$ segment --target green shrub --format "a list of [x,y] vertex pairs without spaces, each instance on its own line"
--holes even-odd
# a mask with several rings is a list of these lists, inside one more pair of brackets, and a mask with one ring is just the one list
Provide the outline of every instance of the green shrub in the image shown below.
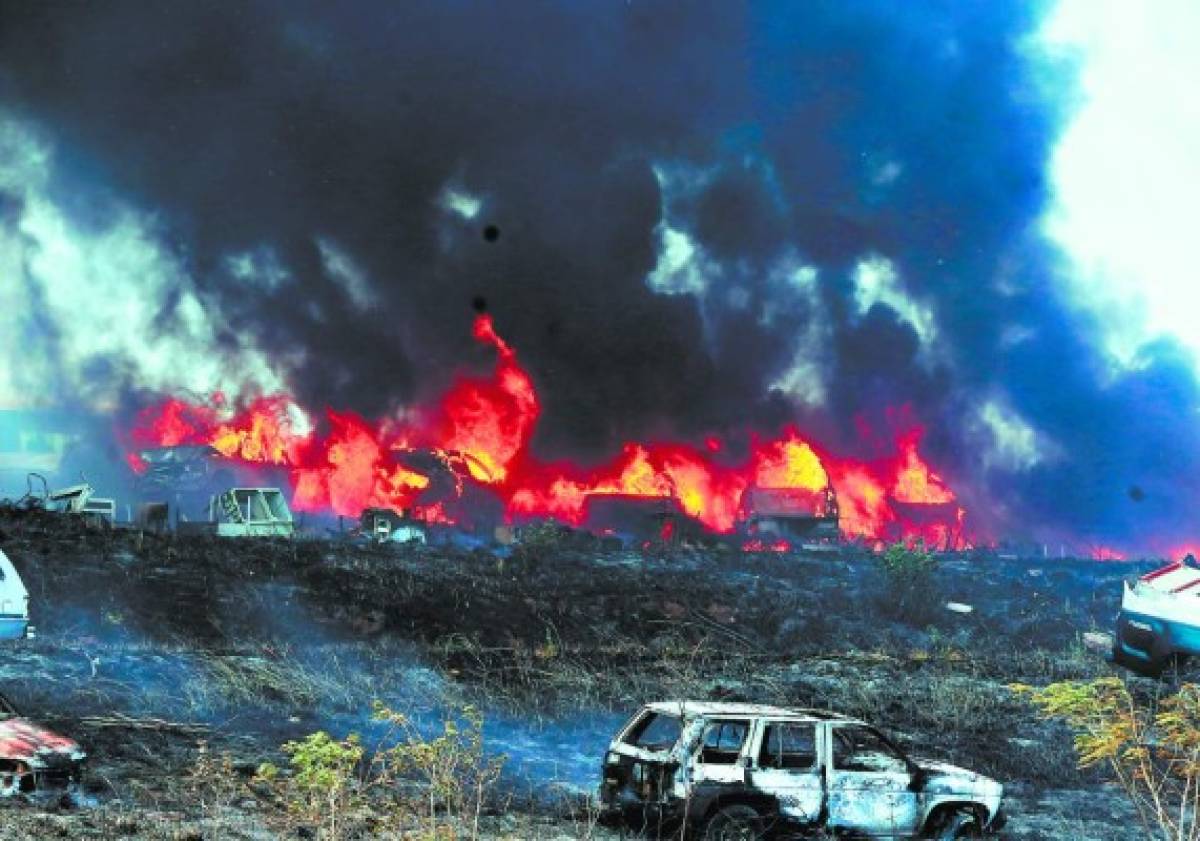
[[269,763],[259,767],[258,781],[277,786],[288,811],[303,820],[317,825],[321,834],[330,839],[341,839],[347,813],[361,801],[362,788],[355,774],[364,753],[359,736],[352,734],[342,740],[335,740],[323,731],[319,731],[298,742],[290,741],[283,745],[282,751],[288,755],[292,773],[287,777],[281,777],[277,768]]
[[565,526],[552,520],[545,520],[523,526],[519,532],[519,540],[512,553],[512,560],[519,565],[525,567],[527,571],[536,571],[544,561],[552,561],[557,554],[570,546],[574,537],[572,530]]
[[882,576],[882,591],[879,595],[879,605],[882,611],[898,619],[914,624],[925,624],[936,616],[941,597],[936,576],[938,562],[935,556],[919,541],[910,546],[900,543],[893,544],[877,557]]

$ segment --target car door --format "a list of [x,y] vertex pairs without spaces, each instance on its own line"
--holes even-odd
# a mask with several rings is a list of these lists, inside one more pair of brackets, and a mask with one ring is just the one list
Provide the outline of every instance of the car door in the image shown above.
[[824,781],[819,756],[817,727],[815,722],[767,720],[760,729],[750,783],[754,788],[774,796],[778,800],[780,814],[789,820],[808,825],[816,824],[820,819],[824,797]]
[[714,783],[725,784],[745,782],[748,769],[746,763],[741,761],[745,750],[750,729],[750,720],[741,718],[722,718],[707,721],[702,731],[696,750],[694,764],[694,782],[699,783]]
[[903,755],[874,729],[861,725],[845,724],[830,726],[830,764],[827,772],[828,790],[828,826],[838,830],[850,830],[876,837],[905,837],[914,834],[919,827],[919,805],[917,793],[912,790],[912,776],[909,764]]

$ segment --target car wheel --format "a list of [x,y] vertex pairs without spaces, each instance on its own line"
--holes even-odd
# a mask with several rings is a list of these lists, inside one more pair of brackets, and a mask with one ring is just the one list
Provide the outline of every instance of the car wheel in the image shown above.
[[948,817],[930,837],[939,841],[952,841],[954,839],[982,838],[982,831],[977,817],[973,814],[966,812],[956,812]]
[[702,837],[704,841],[757,841],[765,837],[763,819],[756,809],[748,805],[736,804],[720,809],[707,823]]

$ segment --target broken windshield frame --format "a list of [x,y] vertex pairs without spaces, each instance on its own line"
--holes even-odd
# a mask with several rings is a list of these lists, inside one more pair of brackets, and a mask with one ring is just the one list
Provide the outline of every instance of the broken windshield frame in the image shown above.
[[624,743],[646,750],[658,752],[666,750],[674,746],[682,733],[682,719],[672,714],[648,711],[644,717],[634,725],[624,739]]

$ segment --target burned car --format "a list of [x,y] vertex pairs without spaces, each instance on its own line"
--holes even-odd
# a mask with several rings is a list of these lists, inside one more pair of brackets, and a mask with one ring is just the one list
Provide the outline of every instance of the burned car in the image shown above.
[[78,793],[86,755],[78,743],[19,715],[9,700],[0,694],[0,797],[28,795],[71,797]]
[[604,759],[601,798],[607,819],[642,831],[692,829],[706,841],[770,838],[783,832],[810,831],[865,837],[954,839],[980,836],[1003,826],[1001,783],[962,768],[912,758],[878,730],[862,721],[828,712],[726,702],[669,701],[647,704],[625,725],[612,742]]

